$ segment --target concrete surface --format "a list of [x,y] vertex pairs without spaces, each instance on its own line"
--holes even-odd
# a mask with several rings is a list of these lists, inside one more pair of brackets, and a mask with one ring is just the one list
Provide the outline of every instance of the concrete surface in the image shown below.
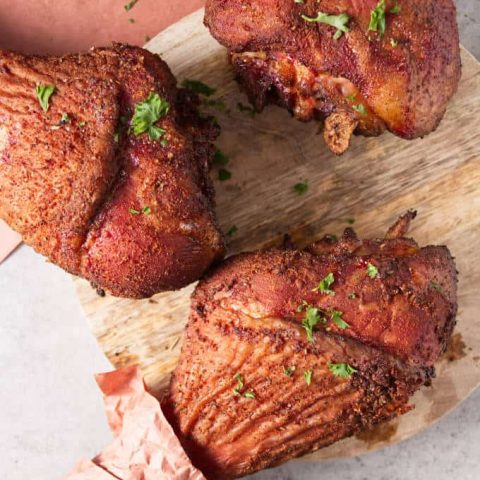
[[[88,329],[68,275],[50,264],[23,245],[0,268],[0,480],[60,480],[81,456],[91,457],[110,440],[100,397],[92,377],[95,372],[109,370],[110,366],[98,348]],[[254,480],[348,480],[480,480],[480,390],[451,414],[423,433],[397,446],[358,458],[324,463],[293,462],[277,469],[257,474]],[[0,24],[2,33],[1,46],[20,45],[54,51],[61,49],[61,42],[54,44],[34,37],[37,22],[47,22],[51,17],[51,25],[56,28],[62,10],[59,5],[68,3],[43,0],[11,2],[4,2]],[[480,0],[461,0],[457,2],[463,44],[480,59]],[[47,17],[34,18],[38,4],[48,11]],[[87,2],[72,1],[79,13]],[[4,23],[16,16],[20,19],[5,28]],[[22,16],[32,15],[30,20],[19,24]],[[96,39],[93,24],[88,32]],[[113,6],[113,1],[94,2]],[[73,39],[67,46],[78,48]],[[183,9],[194,10],[189,2]],[[108,14],[101,21],[108,23]],[[115,9],[122,3],[115,2]],[[96,17],[90,20],[96,25]],[[49,28],[51,38],[55,37]]]

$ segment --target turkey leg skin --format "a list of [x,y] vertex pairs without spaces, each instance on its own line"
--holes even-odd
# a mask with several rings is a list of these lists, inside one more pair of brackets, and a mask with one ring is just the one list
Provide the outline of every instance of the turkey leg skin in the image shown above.
[[447,248],[440,246],[419,247],[414,240],[403,237],[414,212],[409,212],[392,227],[384,239],[360,240],[350,228],[338,242],[327,237],[305,249],[275,249],[238,255],[228,259],[201,281],[193,294],[190,317],[179,362],[162,405],[192,461],[211,479],[229,479],[244,476],[311,452],[410,410],[409,400],[414,392],[433,379],[435,362],[444,351],[454,327],[457,307],[455,264]]
[[[316,118],[325,121],[324,138],[332,152],[341,155],[348,147],[352,131],[367,136],[379,135],[386,129],[402,138],[412,139],[424,136],[436,129],[444,115],[448,102],[457,89],[461,73],[461,65],[455,4],[452,0],[380,0],[306,0],[302,2],[287,0],[206,0],[205,23],[215,38],[228,49],[237,78],[258,111],[271,101],[290,110],[297,119],[307,121]],[[343,18],[346,31],[339,30],[319,15],[337,19]],[[385,29],[371,21],[377,11],[383,12]]]
[[[133,298],[148,297],[161,291],[178,289],[198,279],[208,266],[223,256],[224,238],[216,222],[214,210],[214,191],[208,173],[218,130],[211,118],[201,119],[197,111],[198,97],[191,92],[176,88],[176,81],[168,67],[158,56],[139,48],[116,44],[113,48],[98,48],[86,53],[59,57],[22,56],[11,52],[0,52],[0,217],[21,234],[25,242],[69,272],[81,276],[114,295]],[[136,107],[154,93],[169,104],[168,112],[155,124],[166,132],[161,139],[153,139],[147,132],[137,135],[132,132],[131,123]],[[43,110],[34,91],[39,86],[55,85],[47,111]]]

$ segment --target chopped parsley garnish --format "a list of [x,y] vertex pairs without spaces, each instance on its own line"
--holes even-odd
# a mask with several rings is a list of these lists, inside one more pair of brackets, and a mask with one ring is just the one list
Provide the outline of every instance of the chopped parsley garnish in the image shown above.
[[323,294],[333,295],[334,297],[335,293],[334,291],[330,289],[330,287],[334,282],[335,280],[334,275],[331,271],[328,275],[319,282],[318,286],[313,289],[313,291],[316,291]]
[[336,310],[329,310],[328,314],[329,313],[331,321],[339,328],[343,330],[349,328],[350,326],[348,323],[343,320],[342,315],[343,317],[343,312]]
[[238,229],[234,224],[227,232],[226,234],[228,237],[232,237],[237,233]]
[[401,6],[396,2],[395,6],[391,8],[390,13],[395,14],[401,13],[400,12],[401,10]]
[[148,205],[141,210],[139,210],[132,208],[129,209],[129,213],[133,215],[139,215],[143,213],[145,215],[150,215],[151,211],[151,209]]
[[430,285],[432,288],[440,293],[443,293],[444,291],[442,287],[437,283],[433,281],[430,281]]
[[313,372],[311,370],[307,370],[304,372],[304,376],[306,384],[309,386],[311,385],[312,377]]
[[316,17],[309,17],[305,15],[302,15],[302,19],[308,22],[314,22],[323,23],[335,27],[336,31],[333,37],[337,41],[343,34],[349,32],[347,25],[350,19],[350,17],[345,13],[338,15],[331,15],[322,12],[318,12]]
[[353,299],[357,298],[357,296],[355,292],[353,292],[348,295],[348,299]]
[[213,164],[218,165],[224,166],[228,164],[230,159],[229,158],[225,153],[218,149],[215,152],[213,159]]
[[131,0],[130,2],[124,5],[124,7],[125,11],[129,11],[135,6],[138,1],[139,0]]
[[362,115],[367,115],[367,112],[365,107],[363,104],[359,104],[357,105],[352,105],[352,108],[356,111]]
[[297,307],[296,311],[299,313],[305,310],[309,305],[305,300]]
[[79,124],[78,124],[80,128],[84,128],[86,126],[86,122],[84,121],[80,121]]
[[239,373],[237,373],[234,378],[237,380],[237,385],[233,390],[234,395],[238,395],[237,396],[241,395],[241,391],[243,390],[244,386],[244,381],[242,375]]
[[220,181],[225,181],[230,179],[232,175],[230,171],[226,169],[222,168],[218,170],[218,177]]
[[225,111],[226,109],[226,105],[224,101],[220,99],[205,99],[203,102],[204,106],[211,107],[215,108],[220,111]]
[[47,112],[49,108],[49,101],[51,96],[52,96],[56,89],[56,85],[40,85],[35,86],[35,91],[40,104],[44,112]]
[[307,339],[310,343],[314,342],[313,330],[316,325],[320,322],[326,320],[322,318],[320,309],[308,305],[306,309],[306,313],[304,318],[302,322],[302,325],[305,330],[307,334]]
[[66,124],[71,120],[68,114],[67,113],[63,113],[59,123],[51,127],[52,130],[57,130],[59,129]]
[[185,79],[182,83],[183,87],[195,93],[209,97],[215,93],[216,89],[213,88],[200,81],[196,80]]
[[158,140],[166,133],[164,129],[155,126],[155,122],[156,122],[168,113],[170,106],[169,102],[163,99],[155,92],[151,92],[147,100],[137,103],[135,107],[135,111],[132,120],[132,129],[134,134],[138,136],[147,131],[152,140]]
[[239,102],[237,104],[237,108],[240,110],[238,111],[249,114],[252,118],[255,116],[256,112],[254,108],[248,105],[244,105],[243,103]]
[[358,371],[348,364],[344,363],[329,363],[328,367],[332,374],[338,377],[345,378],[350,378],[353,374],[357,372]]
[[246,398],[253,399],[255,398],[255,395],[253,391],[249,390],[242,392],[245,386],[244,384],[244,380],[241,374],[237,373],[234,378],[237,382],[236,388],[235,386],[232,393],[236,396],[242,396]]
[[352,102],[354,102],[356,98],[357,95],[356,94],[352,94],[352,95],[345,96],[346,99]]
[[300,196],[308,191],[308,185],[307,181],[303,181],[305,182],[300,182],[294,185],[293,188]]
[[367,268],[367,273],[370,278],[375,279],[378,275],[378,271],[377,267],[370,263],[368,263]]
[[372,11],[371,13],[369,27],[369,31],[379,32],[381,37],[383,37],[386,28],[385,9],[385,0],[380,0],[377,5]]
[[294,373],[296,369],[296,366],[292,365],[292,366],[285,367],[284,365],[283,369],[284,373],[287,377],[291,377]]

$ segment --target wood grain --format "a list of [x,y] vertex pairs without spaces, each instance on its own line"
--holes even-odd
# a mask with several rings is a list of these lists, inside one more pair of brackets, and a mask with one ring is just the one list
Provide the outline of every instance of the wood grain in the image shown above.
[[[456,257],[460,273],[458,326],[453,348],[455,361],[443,359],[438,366],[438,377],[430,388],[423,388],[413,399],[416,408],[410,413],[375,432],[348,439],[313,454],[308,458],[321,459],[357,455],[408,438],[439,419],[469,395],[480,383],[480,272],[477,264],[480,226],[480,66],[468,52],[462,49],[463,75],[459,90],[438,130],[424,139],[408,142],[387,134],[377,138],[355,138],[349,151],[341,158],[334,157],[326,148],[315,124],[305,124],[292,120],[286,111],[273,107],[254,117],[237,109],[237,103],[247,101],[233,80],[225,50],[212,39],[202,24],[203,11],[199,11],[178,22],[148,43],[147,48],[160,54],[169,64],[179,80],[186,78],[200,79],[217,88],[217,96],[227,105],[224,111],[210,109],[223,127],[219,147],[230,156],[231,181],[216,182],[218,214],[222,226],[226,231],[234,225],[239,229],[229,245],[229,254],[277,244],[284,233],[289,233],[302,246],[328,233],[341,233],[349,218],[354,218],[356,231],[365,237],[382,235],[396,217],[409,208],[417,209],[419,214],[411,233],[420,244],[447,244]],[[193,285],[179,292],[160,294],[149,300],[137,301],[98,296],[86,282],[76,279],[77,290],[91,328],[107,356],[116,368],[138,362],[142,367],[149,387],[158,392],[166,385],[178,358]],[[293,184],[308,179],[309,191],[300,197],[293,189]]]

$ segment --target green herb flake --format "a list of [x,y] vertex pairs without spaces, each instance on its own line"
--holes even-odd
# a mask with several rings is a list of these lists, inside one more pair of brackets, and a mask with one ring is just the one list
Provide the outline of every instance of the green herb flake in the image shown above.
[[79,124],[78,124],[80,128],[84,128],[86,126],[86,122],[84,121],[80,121]]
[[304,0],[294,0],[294,3],[299,4],[303,4],[304,2]]
[[343,317],[343,312],[336,310],[329,310],[328,313],[330,316],[331,321],[340,329],[344,330],[350,327],[348,323],[343,320],[342,315]]
[[226,154],[219,149],[217,149],[214,154],[213,159],[213,164],[218,165],[224,166],[228,164],[230,159],[229,158]]
[[232,237],[238,232],[238,228],[234,225],[227,231],[226,235],[231,238]]
[[294,185],[293,188],[296,193],[300,195],[301,195],[307,192],[309,187],[307,181],[303,181],[305,182],[300,182]]
[[379,32],[381,37],[383,37],[386,28],[385,7],[385,0],[380,0],[377,5],[372,11],[371,13],[369,27],[369,31]]
[[345,378],[350,378],[353,374],[357,372],[358,371],[348,364],[344,363],[331,363],[327,366],[332,374],[338,377]]
[[35,86],[35,91],[39,102],[44,112],[47,112],[49,108],[49,102],[50,98],[56,90],[56,85],[40,85]]
[[378,270],[376,266],[370,263],[368,263],[367,266],[367,272],[368,276],[372,279],[375,279],[378,275]]
[[254,392],[249,390],[250,391],[247,391],[242,395],[246,398],[251,399],[255,399],[255,394]]
[[307,370],[304,372],[304,376],[306,384],[309,386],[311,385],[312,377],[313,372],[311,370]]
[[440,293],[444,293],[444,292],[443,288],[439,284],[434,281],[430,281],[430,287],[434,289],[435,290]]
[[395,14],[396,14],[400,13],[401,9],[401,6],[396,2],[395,6],[390,9],[390,13]]
[[215,93],[216,89],[213,88],[200,81],[196,80],[185,79],[182,83],[183,87],[195,93],[209,97]]
[[242,391],[244,387],[244,381],[242,375],[239,373],[237,373],[234,377],[234,378],[237,382],[237,384],[235,388],[233,390],[234,395],[236,396],[240,396]]
[[353,292],[348,295],[348,299],[352,300],[357,298],[357,296],[355,292]]
[[356,94],[352,94],[352,95],[345,96],[345,98],[351,102],[354,102],[355,101],[357,96]]
[[292,365],[292,366],[283,367],[283,371],[284,373],[287,377],[291,377],[294,373],[296,369],[296,366]]
[[333,37],[337,41],[343,34],[349,32],[347,25],[350,19],[350,17],[345,13],[338,15],[331,15],[322,12],[318,12],[316,17],[309,17],[305,15],[302,15],[302,19],[308,22],[316,22],[326,24],[335,27],[336,31]]
[[232,175],[230,171],[226,169],[222,168],[218,170],[218,179],[221,181],[225,181],[230,179]]
[[346,219],[346,223],[347,223],[351,225],[353,225],[355,223],[355,219],[353,218],[348,218]]
[[160,141],[161,146],[164,147],[168,145],[169,143],[167,139],[163,138]]
[[118,127],[114,133],[114,141],[115,143],[119,143],[120,135],[120,130]]
[[317,286],[312,290],[324,294],[335,296],[335,292],[334,291],[330,289],[331,285],[333,284],[335,280],[334,275],[331,271],[326,277],[321,280]]
[[168,113],[170,106],[169,102],[163,99],[155,92],[151,92],[149,96],[145,101],[137,103],[135,107],[135,111],[132,120],[132,127],[133,133],[137,136],[147,132],[152,140],[158,140],[166,133],[164,129],[155,126],[155,122],[166,115]]
[[300,313],[301,312],[305,310],[309,305],[305,300],[297,307],[296,312]]
[[359,104],[357,105],[352,105],[352,108],[356,111],[362,115],[367,115],[367,111],[364,105],[363,104]]
[[133,0],[128,3],[124,5],[124,7],[125,11],[129,11],[135,6],[138,1],[139,0]]
[[393,38],[390,39],[390,45],[393,47],[391,48],[396,48],[398,45],[398,41]]
[[249,115],[253,118],[255,116],[256,112],[254,108],[248,105],[244,105],[242,102],[238,102],[237,105],[238,110]]
[[146,215],[150,215],[151,211],[151,209],[148,205],[140,210],[135,209],[133,208],[129,208],[129,213],[133,215],[138,215],[142,214]]
[[203,102],[204,105],[208,107],[212,107],[220,111],[224,111],[226,110],[226,106],[225,102],[221,99],[205,99]]
[[316,325],[320,322],[325,320],[321,315],[321,310],[312,306],[308,305],[306,309],[306,313],[304,318],[302,322],[302,325],[306,332],[308,342],[313,343],[314,341],[313,330]]

